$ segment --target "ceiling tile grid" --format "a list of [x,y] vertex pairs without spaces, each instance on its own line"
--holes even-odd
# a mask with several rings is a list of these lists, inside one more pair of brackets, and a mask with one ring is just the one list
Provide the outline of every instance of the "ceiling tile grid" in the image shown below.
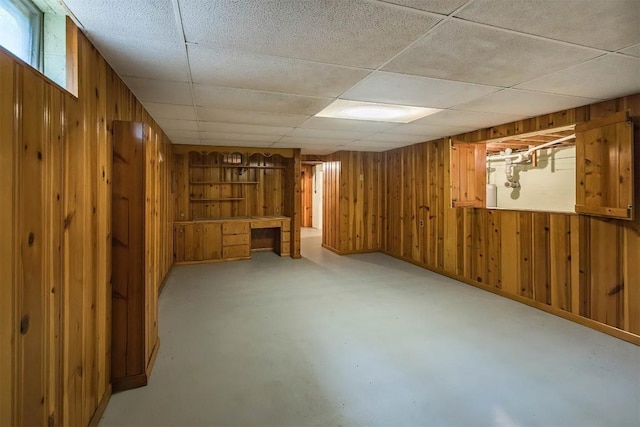
[[298,1],[264,0],[223,1],[179,0],[187,42],[207,46],[217,46],[229,49],[371,69],[377,68],[422,35],[443,18],[439,15],[429,14],[407,8],[400,8],[379,2],[360,0],[338,1]]
[[539,38],[497,28],[489,27],[457,19],[451,19],[420,40],[381,69],[387,71],[472,83],[505,87],[509,87],[582,62],[600,55],[599,50]]
[[[640,8],[637,0],[352,0],[346,1],[228,0],[140,0],[132,3],[113,0],[64,0],[84,31],[175,144],[192,144],[302,148],[304,153],[319,154],[340,149],[381,151],[595,102],[640,91]],[[314,117],[335,99],[438,108],[443,110],[407,124]]]

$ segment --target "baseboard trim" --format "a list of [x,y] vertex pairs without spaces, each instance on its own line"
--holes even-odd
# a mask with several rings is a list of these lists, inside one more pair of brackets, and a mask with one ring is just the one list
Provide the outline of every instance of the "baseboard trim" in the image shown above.
[[341,251],[334,248],[323,243],[322,247],[335,253],[339,255],[348,255],[361,254],[370,253],[381,252],[381,250],[379,249],[353,250],[355,251]]
[[160,285],[158,291],[158,296],[161,294],[165,286],[172,271],[175,264],[172,264],[169,268]]
[[106,408],[111,396],[112,392],[112,387],[109,383],[106,390],[101,399],[88,424],[89,427],[97,427]]
[[148,385],[148,380],[156,360],[161,340],[157,339],[144,372],[140,374],[117,378],[112,378],[112,388],[113,392],[118,392],[131,389],[138,388]]
[[153,349],[148,363],[145,371],[145,375],[146,375],[148,379],[151,375],[151,373],[155,364],[159,350],[160,344],[160,339],[158,338]]
[[489,286],[439,269],[433,268],[405,257],[400,256],[381,249],[382,253],[425,269],[495,294],[538,309],[609,335],[613,336],[636,345],[640,346],[640,336],[634,334],[596,321],[585,317],[550,306],[546,304],[517,295],[511,294],[506,292],[501,289]]

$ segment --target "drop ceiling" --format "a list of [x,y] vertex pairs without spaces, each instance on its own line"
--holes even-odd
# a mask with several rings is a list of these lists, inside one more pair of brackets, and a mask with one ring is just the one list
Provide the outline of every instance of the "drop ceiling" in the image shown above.
[[[72,16],[175,144],[300,148],[307,154],[327,154],[338,150],[381,151],[640,92],[640,0],[255,0],[141,0],[126,2],[119,0],[64,0]],[[437,108],[442,111],[407,124],[313,117],[336,99],[354,100]]]

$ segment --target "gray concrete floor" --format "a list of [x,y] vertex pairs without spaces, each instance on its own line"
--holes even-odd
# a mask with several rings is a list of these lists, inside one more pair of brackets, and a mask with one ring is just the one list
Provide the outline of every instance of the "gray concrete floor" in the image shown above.
[[100,425],[104,426],[145,425],[203,426],[207,425],[300,426],[633,426],[640,426],[640,348],[565,320],[494,295],[381,254],[369,254],[341,257],[320,248],[320,237],[303,238],[303,260],[281,258],[272,253],[256,253],[251,261],[175,267],[160,300],[160,350],[149,386],[113,395]]

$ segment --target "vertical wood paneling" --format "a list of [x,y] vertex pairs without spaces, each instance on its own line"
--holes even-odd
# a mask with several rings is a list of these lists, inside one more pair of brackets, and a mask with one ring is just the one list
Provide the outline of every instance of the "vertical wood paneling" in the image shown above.
[[313,181],[312,179],[313,175],[313,166],[307,165],[301,167],[302,176],[301,181],[302,218],[301,223],[301,227],[312,227],[312,219]]
[[0,104],[0,127],[3,133],[0,160],[0,190],[0,233],[3,237],[0,241],[0,274],[9,285],[0,286],[0,425],[10,425],[17,423],[16,414],[17,397],[14,391],[16,387],[16,374],[18,367],[18,362],[15,357],[16,348],[14,344],[16,337],[16,292],[20,285],[16,270],[15,236],[17,216],[15,212],[16,204],[15,199],[18,193],[16,174],[19,163],[17,159],[19,151],[18,136],[13,125],[17,122],[14,109],[16,92],[15,75],[15,62],[5,54],[0,54],[0,91],[3,95]]
[[[552,309],[571,313],[636,334],[640,328],[640,221],[604,220],[582,215],[519,212],[477,209],[453,209],[449,206],[452,193],[461,194],[464,190],[450,184],[450,176],[468,170],[468,161],[457,162],[460,169],[451,171],[449,140],[437,140],[386,152],[381,155],[384,180],[379,192],[385,196],[383,235],[380,240],[382,250],[395,256],[453,276],[501,289],[505,294],[528,299],[548,306]],[[498,137],[551,128],[588,120],[608,117],[622,111],[629,111],[632,117],[640,117],[640,94],[537,117],[456,136],[456,140],[472,143]],[[618,136],[606,134],[607,156],[615,158]],[[630,159],[623,158],[620,185],[628,186]],[[603,189],[608,197],[617,197],[619,185]],[[414,218],[425,220],[427,230],[416,229]],[[640,161],[636,148],[634,160],[637,180]],[[640,184],[636,183],[636,205],[640,196]],[[638,132],[635,132],[635,147],[640,146]],[[602,172],[612,176],[614,171],[604,168]],[[350,156],[340,154],[333,157],[344,159]]]
[[[382,232],[380,227],[383,207],[381,202],[382,172],[380,168],[382,154],[377,153],[339,152],[325,158],[323,177],[323,245],[339,253],[351,253],[375,251],[379,249]],[[410,197],[409,201],[402,200],[403,203],[414,203]],[[387,224],[393,223],[387,218]],[[405,220],[411,222],[411,218]]]
[[[0,48],[0,130],[3,136],[0,157],[0,183],[3,187],[0,212],[0,225],[3,237],[0,248],[2,275],[10,285],[0,288],[0,425],[87,425],[109,394],[111,326],[111,121],[115,119],[143,119],[160,132],[156,125],[88,40],[70,22],[69,35],[78,41],[76,63],[78,68],[77,97],[63,91],[7,52]],[[160,281],[171,266],[173,233],[157,232],[154,257],[163,257],[167,262],[156,262],[155,280]],[[155,199],[155,214],[168,224],[173,218],[173,204],[166,203],[160,214],[158,204],[161,198],[169,199],[167,193]]]

